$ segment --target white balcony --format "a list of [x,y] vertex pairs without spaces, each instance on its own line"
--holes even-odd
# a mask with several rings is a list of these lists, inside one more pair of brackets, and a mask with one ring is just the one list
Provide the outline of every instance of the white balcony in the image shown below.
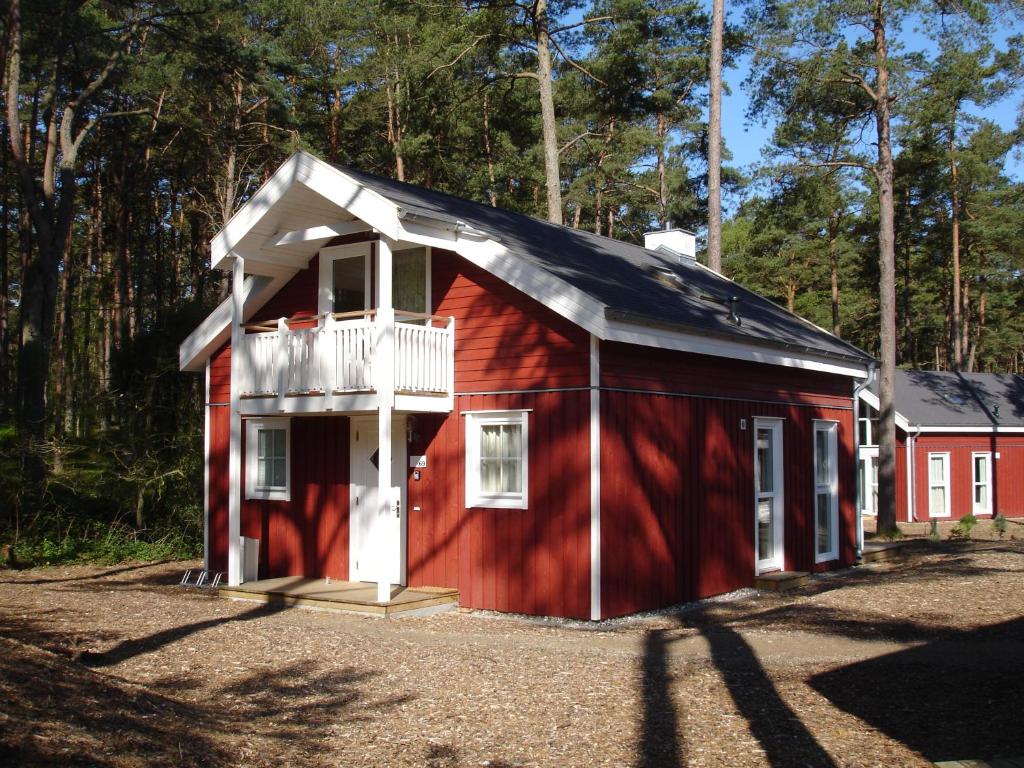
[[[240,392],[245,413],[355,411],[378,408],[374,371],[377,362],[375,352],[382,329],[372,310],[365,312],[309,316],[247,325],[241,355]],[[394,326],[394,373],[395,407],[401,410],[450,411],[454,379],[454,319],[397,311]]]

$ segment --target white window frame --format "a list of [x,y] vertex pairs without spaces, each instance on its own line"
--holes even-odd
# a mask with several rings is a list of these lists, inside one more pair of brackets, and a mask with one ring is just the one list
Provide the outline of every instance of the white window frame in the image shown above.
[[[527,509],[529,493],[529,410],[511,410],[509,411],[491,411],[465,412],[466,426],[465,454],[466,460],[465,483],[465,508],[494,508]],[[521,425],[521,459],[522,493],[487,493],[482,491],[480,480],[480,451],[482,428],[486,425]]]
[[[754,417],[753,422],[752,446],[753,452],[753,468],[754,510],[753,521],[755,569],[756,574],[785,569],[785,512],[784,463],[784,420],[776,417]],[[773,492],[769,493],[758,492],[757,437],[759,429],[769,429],[772,433]],[[773,496],[773,508],[773,557],[768,559],[759,559],[758,546],[758,502],[762,496]]]
[[[928,510],[930,518],[946,518],[951,517],[950,470],[950,454],[947,450],[943,452],[927,452],[927,490]],[[945,508],[942,512],[937,514],[932,508],[931,490],[940,486],[945,488]],[[943,482],[940,484],[933,484],[931,477],[931,466],[933,457],[943,457]]]
[[[814,542],[815,562],[819,563],[838,560],[839,495],[838,490],[838,421],[815,420],[813,426],[812,462],[814,462],[812,478],[813,486]],[[826,491],[829,495],[830,535],[829,549],[822,553],[818,552],[817,523],[817,496]],[[818,432],[825,432],[827,436],[827,446],[830,472],[827,483],[821,484],[817,482],[817,436]]]
[[333,283],[333,265],[336,260],[351,258],[364,258],[364,310],[371,310],[372,284],[371,276],[373,271],[371,257],[373,253],[375,242],[371,241],[329,247],[321,249],[319,253],[319,275],[318,312],[322,315],[332,313],[334,308]]
[[[992,482],[993,469],[992,462],[993,457],[991,452],[985,451],[972,452],[971,460],[972,472],[971,501],[972,512],[975,516],[980,515],[993,515]],[[977,488],[982,485],[986,487],[986,495],[988,503],[986,507],[979,506],[976,501],[976,494]],[[978,457],[986,457],[986,477],[979,479],[976,473],[977,468],[976,463]]]
[[[290,418],[260,418],[258,419],[245,419],[245,443],[246,447],[245,466],[245,499],[290,501],[291,477],[291,457]],[[258,432],[262,429],[285,430],[285,486],[281,487],[274,486],[270,487],[257,486],[256,482],[258,475]]]
[[[432,277],[432,247],[415,244],[401,244],[392,249],[394,256],[405,251],[423,249],[425,252],[425,289],[424,314],[433,314]],[[404,321],[401,317],[398,321]]]

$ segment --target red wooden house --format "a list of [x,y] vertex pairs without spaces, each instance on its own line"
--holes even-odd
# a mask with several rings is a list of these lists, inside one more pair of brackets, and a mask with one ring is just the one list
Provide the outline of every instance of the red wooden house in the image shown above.
[[[966,516],[989,517],[999,513],[1007,517],[1024,517],[1024,376],[996,374],[924,371],[897,371],[895,395],[897,432],[896,475],[897,521],[958,520]],[[876,515],[878,446],[875,442],[878,400],[873,388],[860,391],[861,407],[859,454],[860,495],[863,514]]]
[[213,268],[232,272],[233,293],[181,346],[181,367],[207,375],[207,562],[235,585],[243,579],[241,536],[260,539],[259,577],[298,575],[378,583],[382,601],[391,583],[458,588],[462,606],[597,620],[750,586],[758,573],[783,569],[812,571],[853,563],[857,555],[855,387],[866,379],[874,362],[864,353],[696,263],[693,235],[677,230],[652,233],[643,248],[323,162],[300,152],[286,162],[212,242]]

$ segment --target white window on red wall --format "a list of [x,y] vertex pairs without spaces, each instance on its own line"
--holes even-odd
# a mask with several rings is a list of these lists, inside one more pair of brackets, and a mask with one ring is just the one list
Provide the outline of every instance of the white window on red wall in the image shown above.
[[528,411],[471,412],[465,413],[466,425],[466,507],[518,508],[526,509],[528,505]]
[[928,458],[929,506],[929,516],[934,517],[949,517],[951,513],[950,502],[950,454],[946,452],[929,452]]
[[286,418],[273,418],[271,419],[246,419],[246,499],[290,500],[290,420]]
[[823,562],[838,559],[838,449],[837,444],[838,424],[834,422],[814,421],[814,484],[815,526],[815,548],[816,562]]

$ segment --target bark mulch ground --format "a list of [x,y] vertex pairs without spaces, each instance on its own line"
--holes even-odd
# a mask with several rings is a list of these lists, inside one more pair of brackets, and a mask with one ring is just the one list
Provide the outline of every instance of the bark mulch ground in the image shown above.
[[385,620],[221,600],[204,591],[174,586],[187,563],[140,564],[110,568],[70,567],[0,572],[0,765],[148,766],[219,765],[457,766],[469,765],[918,766],[941,760],[1024,755],[1024,541],[926,545],[905,562],[876,564],[817,579],[796,594],[744,593],[651,615],[594,624],[468,613]]

